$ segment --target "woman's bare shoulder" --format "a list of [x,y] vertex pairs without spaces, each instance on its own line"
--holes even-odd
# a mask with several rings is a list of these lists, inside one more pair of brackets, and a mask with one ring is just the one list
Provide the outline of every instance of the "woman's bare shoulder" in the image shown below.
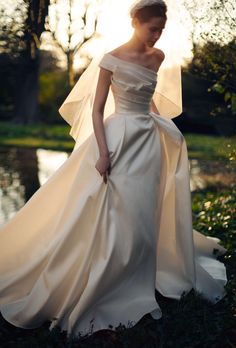
[[108,53],[118,57],[123,54],[125,50],[124,49],[124,45],[122,45],[118,47],[109,52]]
[[[152,70],[158,71],[162,63],[165,58],[165,54],[164,53],[161,49],[152,47],[154,48],[150,49],[148,53],[145,58],[143,57],[141,62],[139,64],[143,65],[143,62],[147,63],[148,60],[149,62],[149,68],[154,69]],[[135,53],[135,56],[129,53],[127,55],[127,48],[125,44],[124,44],[107,53],[121,59],[131,60],[137,60],[137,53]]]
[[158,59],[162,61],[165,59],[165,54],[161,49],[155,48],[154,49],[154,53],[157,59]]

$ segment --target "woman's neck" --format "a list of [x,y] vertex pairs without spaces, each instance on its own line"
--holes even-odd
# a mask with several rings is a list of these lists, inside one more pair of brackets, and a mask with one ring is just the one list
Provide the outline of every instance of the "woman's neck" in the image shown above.
[[138,54],[144,54],[151,50],[149,49],[151,48],[146,47],[148,46],[141,42],[140,41],[134,34],[131,39],[125,44],[126,49],[127,49]]

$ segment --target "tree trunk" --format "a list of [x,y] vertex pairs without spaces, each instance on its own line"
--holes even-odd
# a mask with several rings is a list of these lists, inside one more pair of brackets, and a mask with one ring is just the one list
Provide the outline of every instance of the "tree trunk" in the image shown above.
[[24,62],[19,72],[18,77],[18,82],[16,88],[16,93],[15,116],[13,121],[17,123],[23,123],[25,124],[36,123],[40,121],[39,113],[38,94],[39,89],[38,72],[38,61],[34,59],[35,60],[30,60],[28,64]]
[[73,87],[75,82],[74,70],[73,65],[74,55],[73,51],[70,51],[70,49],[67,53],[67,60],[68,76],[68,82],[70,87]]
[[20,57],[19,62],[19,67],[18,80],[16,90],[15,117],[13,121],[20,123],[36,123],[40,121],[38,100],[39,82],[39,65],[40,53],[41,35],[44,30],[45,19],[48,13],[49,0],[42,0],[38,1],[32,0],[25,0],[28,5],[24,31],[24,38],[25,48]]

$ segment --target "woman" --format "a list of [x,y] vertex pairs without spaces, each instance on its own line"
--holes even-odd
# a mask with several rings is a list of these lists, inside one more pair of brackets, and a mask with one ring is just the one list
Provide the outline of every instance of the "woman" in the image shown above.
[[[226,251],[214,238],[207,237],[192,229],[191,210],[187,149],[184,137],[172,121],[159,115],[152,98],[157,82],[157,73],[165,57],[164,52],[153,47],[161,35],[166,22],[166,6],[163,1],[141,0],[132,7],[131,14],[134,34],[128,42],[105,54],[99,64],[100,70],[92,114],[94,133],[88,136],[49,180],[38,190],[18,213],[2,229],[0,235],[0,298],[0,308],[5,319],[17,326],[24,328],[36,328],[46,320],[57,319],[51,323],[50,330],[57,324],[69,334],[88,333],[120,324],[136,323],[148,312],[156,319],[161,318],[162,312],[155,298],[155,288],[166,297],[179,299],[184,292],[188,292],[193,288],[214,303],[220,300],[225,294],[224,286],[227,280],[224,264],[217,261],[212,249],[218,249],[220,255]],[[103,121],[103,115],[110,85],[115,99],[115,111]]]
[[[149,67],[150,71],[154,72],[153,76],[155,76],[164,58],[164,52],[159,49],[153,48],[154,45],[161,35],[163,29],[164,29],[167,17],[165,13],[167,9],[164,4],[160,3],[159,5],[148,6],[138,11],[132,20],[132,25],[135,29],[133,37],[125,44],[111,52],[108,57],[108,66],[106,66],[106,59],[104,56],[104,67],[100,62],[101,70],[97,86],[96,95],[93,110],[93,121],[94,129],[99,148],[100,156],[96,164],[96,167],[104,179],[105,184],[107,181],[107,176],[110,172],[110,165],[109,150],[106,143],[103,121],[103,112],[109,89],[110,86],[113,69],[110,65],[117,63],[113,63],[111,57],[116,57],[124,62],[131,62],[137,65],[141,68]],[[152,100],[152,106],[153,110],[159,113],[155,106],[154,102]],[[133,111],[133,104],[124,111],[129,110]],[[137,111],[140,111],[139,106]],[[154,78],[153,85],[155,80]]]

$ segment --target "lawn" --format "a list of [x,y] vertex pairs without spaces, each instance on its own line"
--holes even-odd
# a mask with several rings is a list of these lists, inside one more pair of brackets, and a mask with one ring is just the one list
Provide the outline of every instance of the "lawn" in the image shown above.
[[[220,238],[223,246],[227,248],[227,253],[218,258],[226,264],[228,280],[226,287],[227,295],[214,306],[192,290],[189,294],[183,295],[180,301],[165,298],[156,291],[156,297],[164,315],[160,320],[156,321],[148,314],[136,325],[132,328],[118,327],[115,332],[104,330],[95,333],[89,337],[82,337],[78,340],[72,338],[67,338],[65,333],[61,333],[58,327],[49,332],[48,328],[49,322],[37,329],[27,330],[16,328],[1,318],[0,333],[0,348],[68,348],[94,348],[98,347],[121,348],[229,348],[236,347],[236,215],[236,187],[235,183],[228,186],[217,185],[209,186],[205,189],[192,192],[193,227],[204,234]],[[0,143],[10,146],[32,146],[71,151],[75,142],[69,135],[69,126],[13,126],[0,124]],[[185,134],[190,158],[205,159],[221,159],[235,167],[235,137],[228,138],[193,134]]]
[[[8,146],[20,146],[33,147],[58,150],[63,151],[72,151],[75,142],[69,134],[70,126],[66,124],[64,125],[14,125],[4,122],[0,122],[0,144]],[[184,134],[188,149],[189,158],[202,159],[220,159],[224,160],[229,158],[230,153],[235,152],[236,136],[227,137],[207,135],[191,134]]]
[[68,124],[62,125],[44,125],[46,124],[38,125],[13,125],[9,123],[4,122],[0,122],[0,144],[7,146],[20,146],[41,148],[57,150],[64,151],[72,151],[75,142],[69,134],[70,128]]

